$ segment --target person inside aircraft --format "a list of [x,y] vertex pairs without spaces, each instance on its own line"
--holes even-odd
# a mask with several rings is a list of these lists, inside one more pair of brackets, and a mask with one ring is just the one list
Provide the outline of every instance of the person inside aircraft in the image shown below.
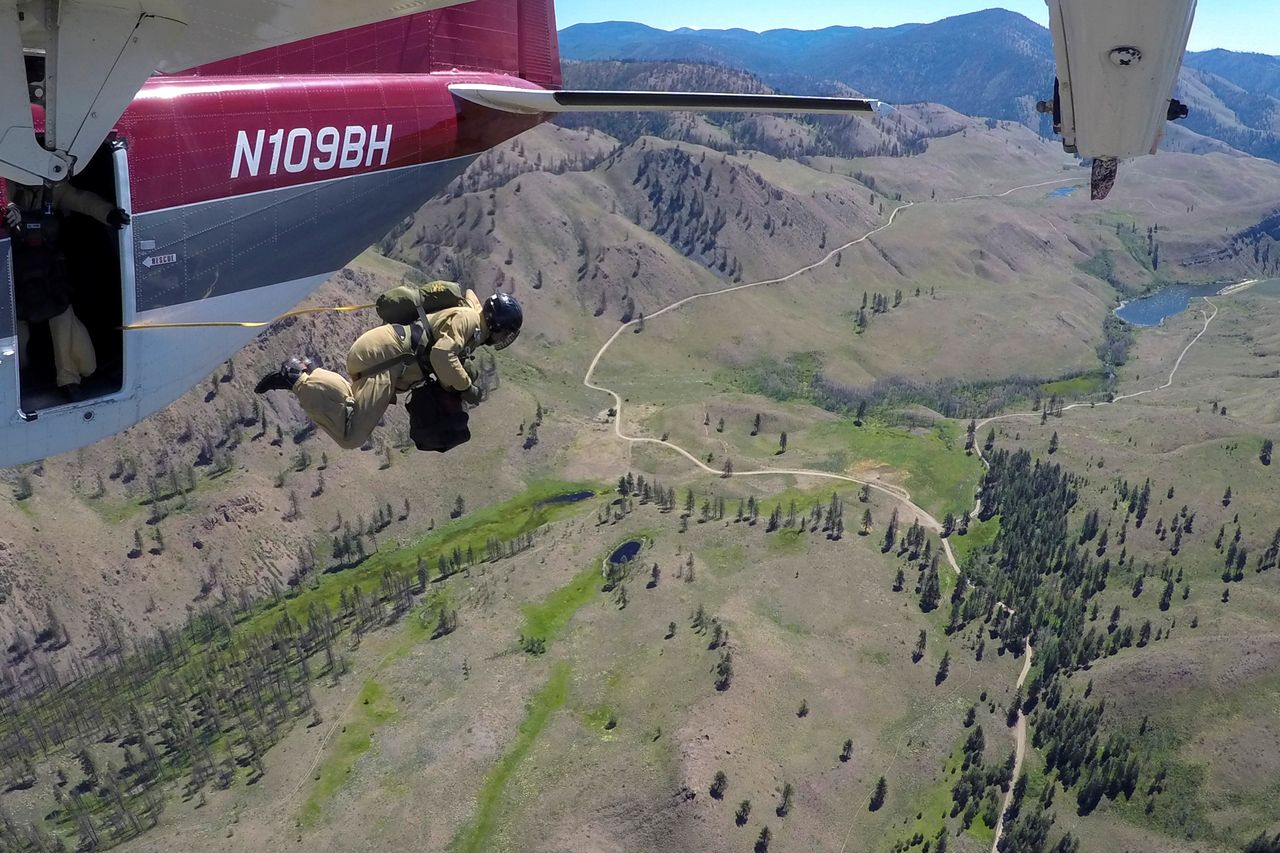
[[[417,321],[386,323],[359,336],[346,358],[350,381],[335,372],[312,367],[308,360],[293,356],[278,369],[264,376],[255,389],[259,394],[272,390],[291,390],[308,416],[343,449],[356,449],[365,443],[398,393],[415,392],[410,402],[411,434],[420,449],[442,452],[468,439],[461,403],[476,406],[485,398],[463,363],[482,344],[501,350],[514,343],[521,330],[524,312],[514,296],[499,292],[481,303],[473,291],[464,292],[452,283],[434,282],[421,288],[399,288],[388,293],[410,292],[426,294],[426,305],[415,295]],[[431,301],[432,293],[456,293],[452,306],[439,309]],[[385,310],[386,294],[379,302],[379,314],[385,319],[409,320],[405,313]],[[428,436],[424,439],[415,434],[421,428]]]
[[59,238],[63,214],[82,214],[118,230],[130,221],[129,214],[101,196],[63,182],[48,187],[28,186],[5,181],[7,204],[3,215],[12,240],[15,301],[18,321],[19,363],[25,365],[31,323],[47,323],[50,331],[57,385],[64,396],[72,403],[83,398],[80,382],[98,369],[92,339],[72,307],[73,286]]

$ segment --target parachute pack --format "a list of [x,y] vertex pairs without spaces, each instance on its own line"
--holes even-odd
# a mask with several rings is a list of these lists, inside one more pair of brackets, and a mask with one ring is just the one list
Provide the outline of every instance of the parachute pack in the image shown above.
[[410,420],[410,437],[419,451],[444,453],[470,440],[469,415],[459,395],[445,390],[433,381],[429,381],[412,391],[407,407]]
[[375,306],[378,315],[385,324],[410,325],[424,316],[467,304],[462,287],[458,283],[445,281],[434,281],[424,284],[405,284],[384,292],[378,297]]

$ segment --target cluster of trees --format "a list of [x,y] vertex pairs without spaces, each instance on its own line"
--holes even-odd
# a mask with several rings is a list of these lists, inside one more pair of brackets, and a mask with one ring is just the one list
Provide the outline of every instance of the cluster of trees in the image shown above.
[[1012,750],[1003,762],[984,764],[985,737],[982,728],[979,724],[969,733],[963,748],[963,757],[959,776],[952,787],[952,800],[951,817],[960,816],[961,828],[968,829],[979,816],[988,827],[994,827],[998,821],[1002,796],[1008,791],[1012,778],[1015,757]]
[[[637,221],[683,254],[735,281],[741,281],[743,266],[737,257],[719,245],[718,236],[728,223],[729,215],[723,205],[712,201],[721,195],[718,185],[713,192],[714,166],[706,164],[705,152],[697,159],[679,148],[648,149],[638,157],[637,172],[632,183],[647,194],[648,212],[637,214]],[[768,194],[761,176],[723,158],[720,163],[730,195],[736,195],[740,177],[747,176],[743,184],[758,183],[762,202],[767,201]],[[740,197],[734,219],[746,231],[752,227],[754,217]],[[790,224],[787,218],[776,220],[771,213],[766,213],[762,224],[766,233],[772,235],[778,226]]]
[[[1010,706],[1010,724],[1016,721],[1018,709],[1028,714],[1032,729],[1032,743],[1043,752],[1049,779],[1075,794],[1075,806],[1086,814],[1102,800],[1133,797],[1144,779],[1155,779],[1162,771],[1162,758],[1145,743],[1146,724],[1135,735],[1096,704],[1070,690],[1062,676],[1086,667],[1097,658],[1135,644],[1141,648],[1154,638],[1149,619],[1136,632],[1133,625],[1120,625],[1120,608],[1116,607],[1104,632],[1089,624],[1098,617],[1097,598],[1114,572],[1125,569],[1136,574],[1135,597],[1142,592],[1142,579],[1158,573],[1149,564],[1137,569],[1132,556],[1099,560],[1081,546],[1096,536],[1101,522],[1095,509],[1086,512],[1080,536],[1070,534],[1069,519],[1078,502],[1083,478],[1031,457],[1030,452],[1000,449],[989,455],[990,468],[981,485],[982,519],[1000,515],[1002,525],[994,545],[972,563],[972,586],[953,598],[952,628],[959,629],[978,617],[984,619],[989,637],[1018,654],[1026,638],[1035,637],[1039,670]],[[1011,832],[1008,849],[1041,849],[1053,820],[1046,799],[1026,809],[1015,795],[1013,814],[1005,816]],[[1152,498],[1149,480],[1140,488],[1121,482],[1116,489],[1131,507],[1126,518],[1144,516]],[[1159,573],[1165,584],[1160,607],[1168,609],[1180,575],[1166,565]],[[1181,531],[1193,514],[1185,510],[1169,523]],[[970,809],[976,780],[970,773],[969,797],[961,809]],[[1056,849],[1073,850],[1074,839],[1064,838]],[[1045,786],[1049,801],[1055,785]]]
[[[351,520],[344,520],[340,511],[337,516],[333,529],[330,548],[333,561],[332,568],[342,568],[357,565],[378,549],[376,535],[385,530],[396,517],[390,503],[376,506],[367,523],[363,515],[358,515],[353,526]],[[400,517],[401,521],[408,517],[410,507],[406,498],[404,512]]]
[[544,410],[540,402],[537,403],[534,417],[527,423],[522,421],[517,433],[519,435],[524,436],[523,449],[530,450],[538,444],[539,440],[538,430],[542,424],[544,416]]
[[[844,528],[843,516],[844,502],[837,493],[833,492],[828,503],[816,501],[807,513],[800,511],[797,501],[791,499],[785,515],[781,503],[776,504],[770,515],[765,532],[773,532],[783,529],[807,530],[812,533],[825,532],[828,539],[837,540],[843,538]],[[743,508],[740,501],[740,513]],[[746,509],[751,512],[753,506]]]
[[880,379],[870,384],[856,387],[842,385],[824,376],[817,376],[808,394],[814,403],[830,411],[846,414],[854,412],[863,403],[872,408],[901,409],[916,405],[925,406],[947,417],[959,419],[989,417],[1036,396],[1047,379],[1035,377],[1011,377],[994,380],[968,380],[951,378],[925,382],[900,378]]
[[1103,339],[1097,347],[1097,355],[1103,366],[1104,372],[1109,382],[1114,382],[1116,369],[1127,362],[1129,352],[1134,342],[1133,331],[1130,325],[1113,314],[1108,314],[1103,323]]
[[[864,291],[861,304],[855,319],[855,324],[859,334],[866,329],[870,316],[886,313],[892,309],[900,306],[903,300],[903,293],[901,289],[897,289],[892,296],[892,301],[888,295],[878,293],[870,294],[870,304],[868,292]],[[921,294],[918,287],[915,292],[916,297]]]

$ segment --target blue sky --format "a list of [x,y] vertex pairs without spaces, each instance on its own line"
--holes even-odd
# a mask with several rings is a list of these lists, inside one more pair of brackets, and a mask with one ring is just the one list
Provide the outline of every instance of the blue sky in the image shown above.
[[[880,27],[909,22],[929,22],[953,15],[1000,5],[1047,25],[1047,11],[1044,0],[924,0],[862,0],[852,3],[847,0],[809,0],[784,4],[773,0],[566,0],[557,0],[557,17],[560,28],[576,23],[609,20],[637,21],[666,30],[685,26],[699,28],[722,28],[739,27],[756,31],[777,28],[815,29],[833,25]],[[1280,55],[1280,3],[1275,0],[1200,0],[1189,47],[1194,51],[1218,47]]]

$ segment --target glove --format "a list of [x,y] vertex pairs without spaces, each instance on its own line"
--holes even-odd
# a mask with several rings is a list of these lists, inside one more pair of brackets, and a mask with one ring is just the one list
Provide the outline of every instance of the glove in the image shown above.
[[6,223],[9,228],[16,228],[21,224],[22,220],[21,214],[17,206],[11,203],[7,207],[5,211],[4,218]]
[[131,217],[127,212],[120,208],[114,208],[107,216],[107,224],[116,229],[120,230],[131,221]]
[[462,400],[466,403],[472,406],[477,406],[484,400],[484,392],[474,383],[460,394]]

